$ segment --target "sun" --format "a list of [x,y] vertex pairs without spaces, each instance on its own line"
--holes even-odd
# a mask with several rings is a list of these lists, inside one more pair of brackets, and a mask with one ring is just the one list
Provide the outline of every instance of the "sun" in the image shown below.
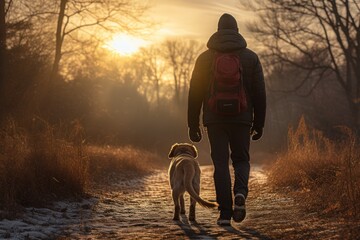
[[142,47],[146,45],[148,43],[144,40],[130,35],[124,34],[116,34],[110,41],[105,44],[105,48],[118,54],[127,56],[131,55],[135,53]]

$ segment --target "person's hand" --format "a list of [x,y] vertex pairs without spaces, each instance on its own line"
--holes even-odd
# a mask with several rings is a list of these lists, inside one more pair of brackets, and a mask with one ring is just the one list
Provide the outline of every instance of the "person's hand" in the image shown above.
[[194,127],[196,128],[189,128],[189,137],[192,142],[200,142],[202,138],[202,134],[200,128],[198,127]]
[[250,133],[251,137],[251,139],[255,141],[259,140],[262,136],[263,134],[263,128],[258,127],[254,126],[251,129]]

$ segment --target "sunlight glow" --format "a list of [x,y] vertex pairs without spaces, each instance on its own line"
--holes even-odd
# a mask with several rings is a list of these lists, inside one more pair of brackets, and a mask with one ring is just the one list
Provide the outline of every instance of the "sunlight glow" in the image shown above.
[[122,34],[116,34],[110,41],[106,43],[105,48],[118,54],[128,56],[135,53],[142,47],[143,47],[148,43],[144,40],[130,35]]

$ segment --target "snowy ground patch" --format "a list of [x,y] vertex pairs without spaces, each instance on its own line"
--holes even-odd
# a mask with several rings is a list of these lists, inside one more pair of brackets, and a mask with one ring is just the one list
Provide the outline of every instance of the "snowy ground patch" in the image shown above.
[[51,239],[70,231],[83,232],[87,230],[83,223],[86,219],[90,218],[92,213],[92,207],[99,201],[95,198],[88,199],[84,199],[78,202],[62,201],[53,203],[51,207],[47,208],[26,208],[24,213],[20,219],[11,219],[13,220],[4,219],[0,221],[0,239]]

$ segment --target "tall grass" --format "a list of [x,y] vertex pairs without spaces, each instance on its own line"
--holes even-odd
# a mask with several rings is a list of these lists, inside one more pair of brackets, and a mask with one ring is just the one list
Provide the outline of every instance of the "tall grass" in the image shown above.
[[122,179],[122,178],[127,179],[140,176],[145,175],[160,167],[164,167],[168,163],[168,159],[164,158],[164,161],[159,161],[160,157],[156,154],[143,149],[139,149],[132,146],[124,146],[120,147],[108,146],[88,146],[87,151],[89,154],[89,172],[91,181],[96,183]]
[[8,120],[0,127],[0,207],[11,209],[15,206],[20,205],[40,205],[50,199],[57,199],[65,197],[81,195],[84,191],[87,183],[88,163],[88,158],[84,151],[82,139],[81,127],[76,123],[68,135],[65,139],[64,129],[60,128],[55,128],[46,123],[36,119],[32,130],[28,131],[22,128],[13,120]]
[[86,192],[90,183],[98,183],[141,176],[149,173],[154,169],[168,164],[166,157],[163,162],[158,162],[160,158],[157,154],[130,146],[116,147],[107,146],[103,147],[95,146],[85,146],[84,141],[84,131],[78,122],[72,122],[71,127],[59,126],[51,126],[46,122],[35,118],[31,127],[23,128],[11,118],[0,126],[0,209],[8,209],[13,210],[21,206],[40,206],[50,201],[67,197],[80,196]]
[[294,190],[298,193],[302,203],[305,203],[310,210],[317,211],[326,214],[340,214],[359,218],[360,212],[360,146],[354,134],[348,129],[344,127],[340,128],[345,137],[338,141],[332,141],[327,138],[319,131],[308,128],[303,117],[296,129],[290,129],[288,135],[288,148],[286,152],[279,156],[277,160],[271,169],[269,179],[274,186]]

